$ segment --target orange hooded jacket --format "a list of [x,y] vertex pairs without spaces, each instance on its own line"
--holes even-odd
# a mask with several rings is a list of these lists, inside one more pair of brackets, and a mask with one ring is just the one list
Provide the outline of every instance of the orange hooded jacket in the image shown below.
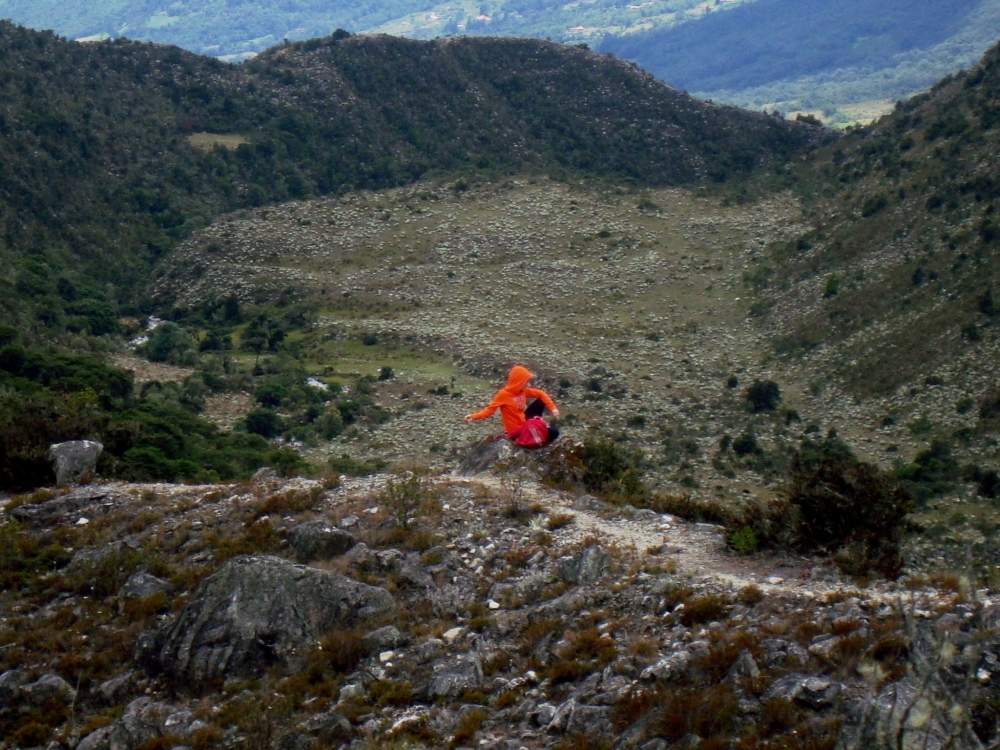
[[534,375],[523,366],[518,365],[511,368],[506,386],[497,393],[489,405],[483,410],[470,415],[471,419],[478,420],[490,418],[499,408],[506,433],[511,434],[520,428],[526,421],[524,414],[528,398],[539,398],[550,412],[554,412],[556,408],[555,404],[547,394],[540,390],[525,387]]

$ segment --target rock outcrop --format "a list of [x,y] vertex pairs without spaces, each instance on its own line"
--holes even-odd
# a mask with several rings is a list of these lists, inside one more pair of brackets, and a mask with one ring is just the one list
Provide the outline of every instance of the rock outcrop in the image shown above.
[[62,485],[76,482],[86,475],[93,475],[96,470],[97,461],[103,450],[103,445],[99,442],[87,440],[75,440],[51,445],[49,449],[48,456],[56,476],[57,484]]
[[275,663],[293,670],[303,668],[306,655],[324,632],[391,614],[396,604],[389,592],[325,571],[308,568],[273,556],[241,556],[227,562],[220,570],[201,584],[180,614],[155,632],[144,635],[137,646],[137,657],[146,668],[189,684],[203,685],[218,679],[253,677]]

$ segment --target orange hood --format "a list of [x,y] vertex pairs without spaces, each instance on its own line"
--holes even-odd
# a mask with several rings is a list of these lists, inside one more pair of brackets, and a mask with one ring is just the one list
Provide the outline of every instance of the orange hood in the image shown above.
[[491,407],[510,406],[515,406],[515,399],[527,385],[529,381],[533,378],[533,374],[525,367],[518,365],[512,368],[509,374],[506,386],[497,392],[491,403]]

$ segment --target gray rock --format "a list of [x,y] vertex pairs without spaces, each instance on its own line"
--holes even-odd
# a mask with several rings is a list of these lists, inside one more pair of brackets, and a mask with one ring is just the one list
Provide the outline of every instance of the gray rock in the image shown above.
[[130,576],[122,586],[119,592],[119,597],[125,600],[145,599],[158,594],[169,594],[173,589],[172,584],[145,571],[139,571]]
[[667,742],[664,740],[659,738],[655,738],[641,745],[639,750],[667,750],[668,746]]
[[418,553],[412,552],[407,555],[399,566],[398,575],[402,581],[418,588],[425,588],[434,584],[433,578],[430,574],[424,567]]
[[312,717],[305,722],[303,726],[308,732],[319,735],[325,741],[344,740],[350,738],[353,733],[350,721],[338,711],[330,711]]
[[133,691],[134,687],[135,679],[134,673],[130,672],[126,674],[107,680],[96,687],[93,691],[94,695],[106,704],[115,705],[122,703],[124,698]]
[[53,674],[45,674],[33,683],[22,685],[20,689],[22,698],[33,705],[40,705],[50,701],[68,704],[72,702],[76,695],[76,691],[63,678]]
[[466,690],[476,688],[481,685],[483,676],[480,666],[472,660],[456,662],[435,673],[430,678],[427,689],[427,697],[431,700],[444,697],[458,697]]
[[307,563],[317,560],[328,560],[342,555],[357,544],[357,538],[348,532],[331,526],[324,520],[314,520],[299,524],[289,530],[288,537],[289,545],[295,553],[296,559],[301,563]]
[[901,738],[903,748],[919,748],[929,750],[940,750],[948,738],[944,729],[937,720],[923,721],[930,711],[929,706],[921,704],[917,697],[917,691],[913,683],[908,679],[888,685],[873,699],[864,699],[852,708],[854,715],[853,725],[842,729],[845,746],[865,748],[895,746],[897,737]]
[[693,657],[688,651],[680,651],[669,655],[643,670],[639,679],[648,682],[656,681],[663,682],[671,682],[682,676],[690,666]]
[[547,726],[547,731],[555,733],[562,733],[568,731],[568,728],[572,714],[577,707],[577,703],[573,698],[565,702],[558,707],[555,712],[552,719]]
[[364,635],[362,639],[362,647],[368,654],[394,649],[402,642],[402,637],[400,631],[392,625],[379,628]]
[[112,730],[112,726],[104,726],[92,732],[82,739],[77,746],[75,750],[109,750],[110,746],[110,737]]
[[201,584],[181,613],[154,633],[144,634],[137,646],[137,657],[147,670],[159,672],[189,684],[201,685],[218,678],[249,678],[259,675],[270,665],[279,664],[291,670],[304,669],[306,656],[323,633],[339,627],[349,627],[394,611],[395,599],[384,589],[365,585],[334,573],[309,568],[272,556],[241,556],[229,561]]
[[738,656],[736,661],[727,673],[726,678],[730,680],[737,679],[754,679],[759,677],[761,673],[749,650],[745,649]]
[[610,721],[611,708],[607,706],[583,705],[577,705],[571,713],[566,726],[566,731],[571,734],[577,733],[586,734],[592,737],[607,734]]
[[164,735],[164,727],[166,720],[174,711],[166,704],[155,702],[149,697],[144,696],[130,702],[120,719],[111,725],[108,737],[108,750],[132,750]]
[[7,707],[16,701],[20,695],[22,685],[26,682],[27,674],[24,670],[16,669],[4,671],[0,676],[0,708]]
[[58,495],[42,503],[21,505],[11,510],[10,514],[19,521],[34,526],[48,526],[56,522],[69,513],[85,514],[91,518],[105,514],[108,508],[112,507],[111,502],[105,502],[109,494],[108,490],[97,487],[79,487],[63,495]]
[[575,510],[589,512],[609,512],[614,508],[611,504],[600,500],[594,496],[585,494],[576,500],[571,507]]
[[571,559],[562,562],[558,569],[558,575],[564,580],[571,583],[591,584],[596,582],[611,570],[611,557],[598,544],[586,548]]
[[514,453],[513,444],[504,437],[494,436],[489,436],[472,449],[463,460],[455,472],[459,476],[471,476],[488,470],[497,464],[509,459]]
[[103,445],[99,442],[87,440],[76,440],[51,445],[48,452],[48,458],[53,467],[56,477],[57,484],[62,485],[77,481],[85,475],[93,475],[96,470],[97,461],[103,450]]
[[766,701],[773,698],[782,698],[816,710],[831,707],[840,690],[840,685],[824,677],[820,677],[800,674],[792,674],[781,678],[772,685],[764,694],[761,700]]
[[670,746],[670,750],[697,750],[703,743],[702,738],[694,734],[688,734]]

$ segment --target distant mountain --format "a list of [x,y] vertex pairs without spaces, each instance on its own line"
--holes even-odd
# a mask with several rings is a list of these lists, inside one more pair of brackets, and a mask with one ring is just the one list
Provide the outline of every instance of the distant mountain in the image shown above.
[[[655,26],[669,26],[702,16],[710,6],[699,0],[675,0],[665,3],[618,0],[597,0],[568,4],[554,0],[490,0],[480,3],[437,3],[432,0],[382,0],[362,4],[340,0],[297,0],[293,2],[266,2],[262,0],[188,0],[171,4],[147,0],[97,0],[82,5],[49,0],[0,0],[0,17],[37,29],[51,29],[69,38],[128,38],[177,45],[198,53],[238,60],[280,43],[326,36],[339,27],[352,32],[385,32],[401,36],[427,39],[450,34],[542,37],[575,42],[599,40],[605,33],[620,34]],[[747,0],[727,0],[727,8]]]
[[1000,37],[1000,3],[995,0],[759,0],[728,12],[711,14],[692,23],[625,36],[606,36],[599,49],[634,61],[668,83],[704,97],[756,108],[815,111],[819,116],[845,122],[857,119],[849,104],[873,104],[876,112],[929,87],[942,77],[977,62],[984,51]]

